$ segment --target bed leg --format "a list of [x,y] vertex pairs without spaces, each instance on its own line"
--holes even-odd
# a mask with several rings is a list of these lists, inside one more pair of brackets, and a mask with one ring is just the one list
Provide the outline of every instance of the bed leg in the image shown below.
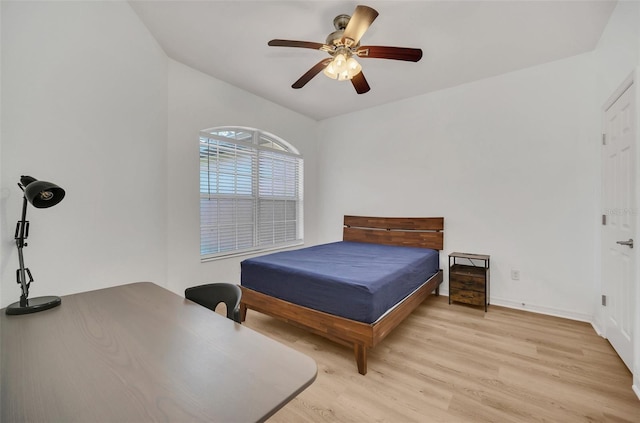
[[439,287],[440,286],[436,287],[435,292],[435,296],[439,296]]
[[245,304],[244,303],[240,303],[240,318],[241,322],[244,322],[246,320],[247,308]]
[[354,351],[358,369],[358,372],[363,375],[366,375],[367,371],[367,348],[362,344],[354,343]]

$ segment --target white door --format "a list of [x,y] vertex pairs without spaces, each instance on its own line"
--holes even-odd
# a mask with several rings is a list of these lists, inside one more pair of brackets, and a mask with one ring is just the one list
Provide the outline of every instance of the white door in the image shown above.
[[640,245],[632,245],[636,240],[635,220],[638,211],[635,207],[635,138],[636,131],[634,89],[631,84],[605,111],[605,132],[602,149],[603,173],[603,187],[602,264],[602,277],[604,294],[606,295],[605,322],[606,337],[630,370],[633,362],[633,346],[634,274],[636,256]]

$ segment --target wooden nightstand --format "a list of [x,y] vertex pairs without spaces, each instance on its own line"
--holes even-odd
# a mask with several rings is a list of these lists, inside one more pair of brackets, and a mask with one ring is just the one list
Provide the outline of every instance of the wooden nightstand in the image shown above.
[[[486,313],[489,302],[489,290],[490,256],[488,255],[454,252],[449,255],[449,305],[453,301],[475,305],[484,306]],[[482,262],[481,266],[478,262]]]

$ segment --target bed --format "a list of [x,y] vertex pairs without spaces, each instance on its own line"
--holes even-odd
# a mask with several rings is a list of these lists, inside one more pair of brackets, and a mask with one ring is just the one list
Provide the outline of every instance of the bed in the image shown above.
[[266,314],[353,348],[359,373],[364,375],[367,371],[367,351],[379,343],[434,291],[437,296],[443,277],[439,264],[439,252],[443,247],[444,217],[399,218],[344,216],[343,241],[289,251],[270,254],[245,260],[241,264],[241,317],[245,321],[247,308]]

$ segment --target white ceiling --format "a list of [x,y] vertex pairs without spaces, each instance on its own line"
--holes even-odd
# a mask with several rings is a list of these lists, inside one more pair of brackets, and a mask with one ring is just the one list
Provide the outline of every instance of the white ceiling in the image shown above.
[[[169,57],[209,75],[317,120],[368,108],[519,69],[560,59],[593,50],[616,3],[612,0],[574,0],[430,1],[293,1],[203,0],[149,1],[130,0],[131,5]],[[380,14],[361,40],[362,45],[386,45],[423,49],[423,59],[417,63],[377,59],[360,59],[372,91],[358,96],[350,82],[332,80],[320,73],[301,89],[292,89],[290,84],[328,54],[317,50],[266,46],[268,41],[275,38],[321,42],[334,30],[333,18],[339,14],[351,14],[357,4],[364,4],[377,10]]]

